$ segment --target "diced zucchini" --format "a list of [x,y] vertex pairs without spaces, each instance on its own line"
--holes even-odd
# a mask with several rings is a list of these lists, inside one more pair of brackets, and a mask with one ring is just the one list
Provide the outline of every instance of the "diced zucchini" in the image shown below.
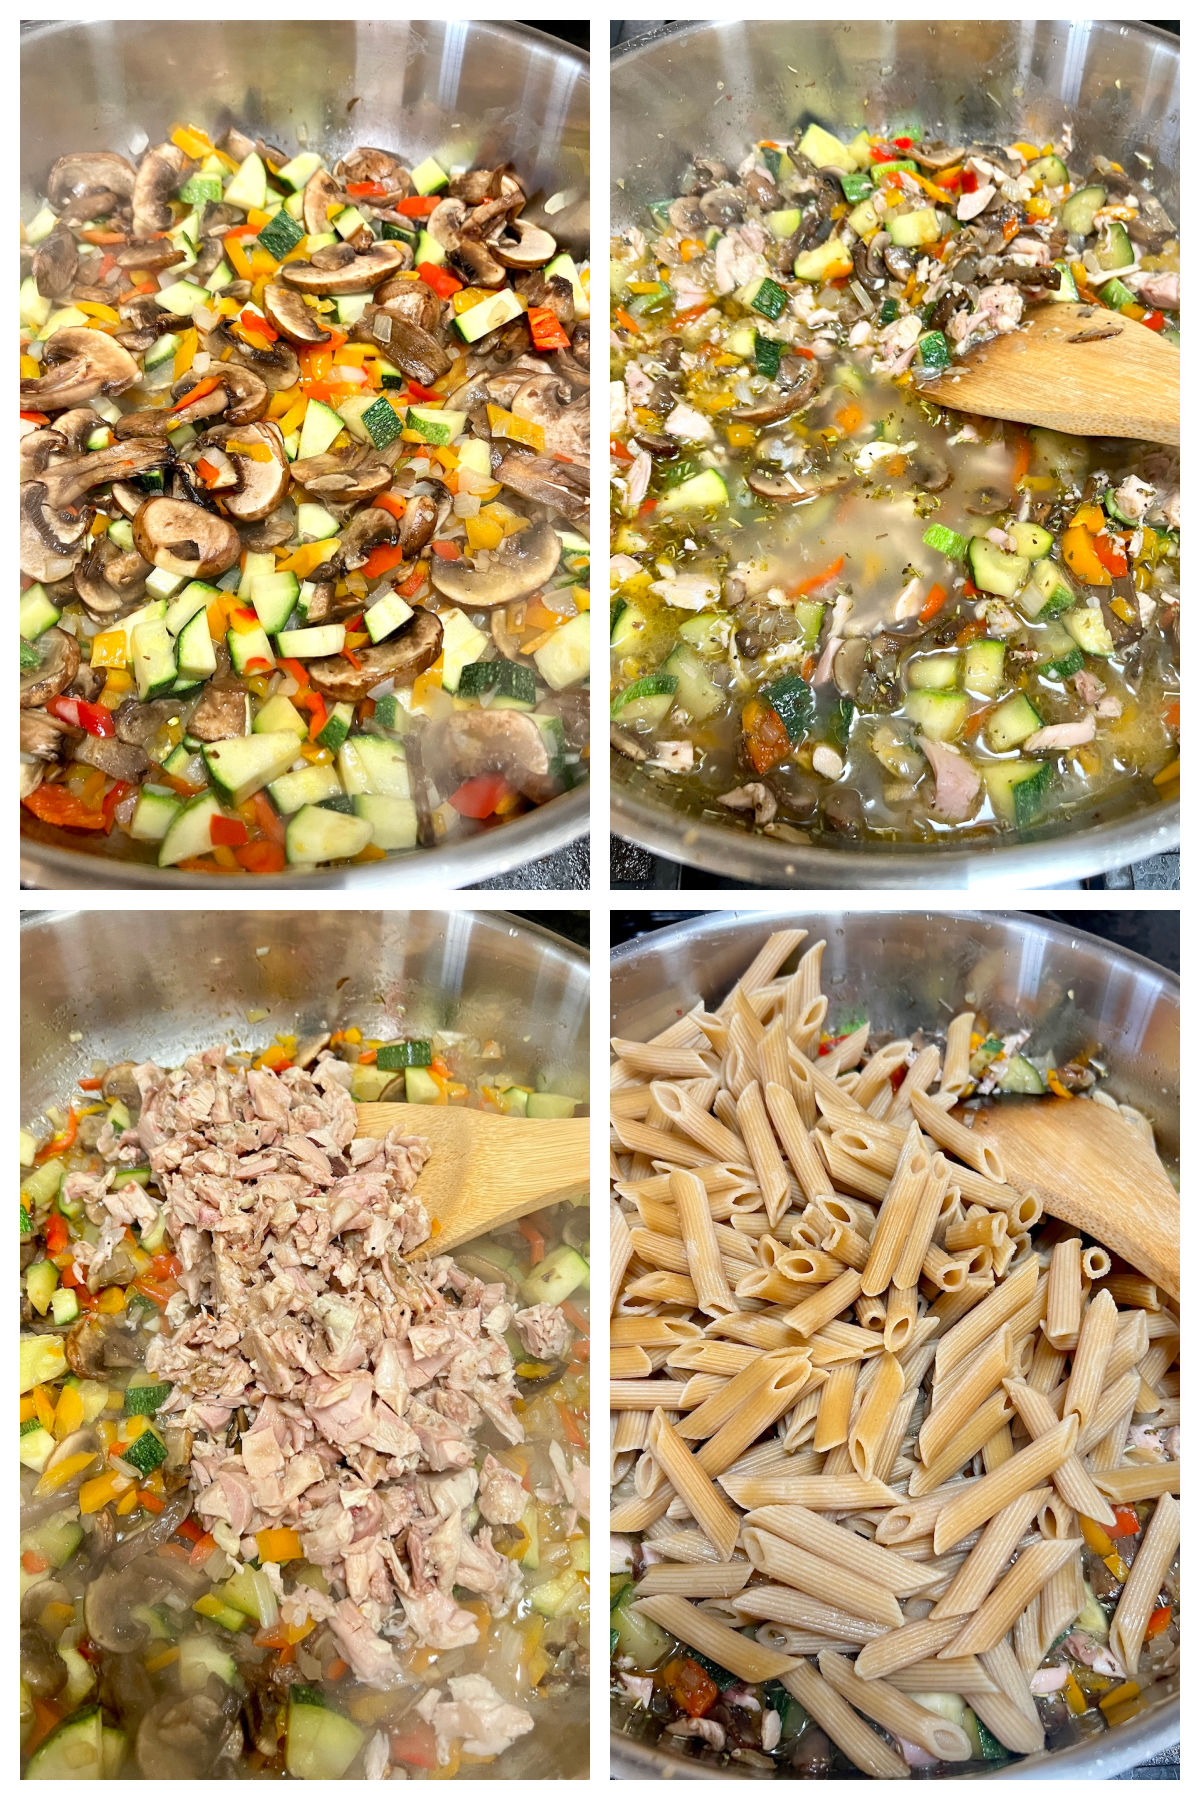
[[[590,1268],[585,1259],[571,1247],[565,1244],[560,1246],[535,1266],[520,1285],[520,1295],[526,1306],[543,1302],[558,1306],[579,1288],[590,1288]],[[531,1114],[535,1097],[532,1093],[529,1097],[528,1110]]]
[[409,1067],[404,1070],[406,1100],[413,1104],[438,1104],[442,1099],[442,1091],[426,1067]]
[[404,424],[424,441],[436,445],[448,445],[463,434],[467,420],[467,413],[426,405],[422,406],[411,406],[407,409]]
[[263,734],[283,732],[288,733],[301,740],[308,735],[307,722],[288,697],[279,692],[266,700],[254,718],[252,729],[254,733]]
[[410,171],[412,181],[416,193],[421,196],[427,196],[439,191],[448,185],[449,177],[445,169],[433,158],[429,156]]
[[164,310],[178,317],[190,319],[199,307],[207,305],[212,296],[209,289],[187,280],[179,280],[158,291],[155,297],[156,303]]
[[521,301],[511,288],[502,288],[487,300],[481,301],[456,317],[456,322],[460,335],[469,343],[475,343],[501,326],[523,315],[524,309]]
[[284,774],[299,755],[300,740],[291,733],[276,732],[251,734],[222,740],[205,746],[203,754],[210,781],[221,798],[236,808],[252,795]]
[[1095,248],[1096,259],[1101,269],[1106,270],[1128,269],[1135,261],[1128,234],[1123,224],[1115,220],[1107,220],[1104,225]]
[[225,202],[244,211],[265,209],[267,200],[267,175],[265,165],[257,152],[252,152],[245,159],[227,185],[224,195]]
[[64,1566],[76,1552],[83,1540],[84,1534],[77,1512],[69,1507],[21,1533],[20,1546],[22,1551],[30,1551],[41,1557],[55,1570]]
[[338,753],[337,766],[343,789],[346,794],[372,793],[407,799],[412,796],[405,749],[390,738],[371,734],[360,734],[347,738]]
[[799,153],[818,168],[827,167],[850,171],[859,167],[855,152],[834,135],[815,123],[810,123],[805,129],[798,146]]
[[307,459],[324,454],[344,427],[341,415],[324,402],[314,399],[309,399],[301,427],[298,459]]
[[415,803],[408,799],[378,794],[359,793],[353,797],[354,815],[370,826],[372,843],[379,849],[386,851],[415,849],[418,839],[418,821]]
[[[228,629],[227,644],[234,670],[239,674],[262,672],[275,666],[275,658],[268,636],[259,624],[247,629]],[[284,650],[280,654],[290,654]]]
[[298,770],[282,775],[270,783],[268,791],[272,802],[280,813],[286,815],[299,810],[303,805],[319,805],[325,800],[343,793],[342,785],[333,764],[310,764]]
[[986,537],[976,536],[969,540],[967,557],[974,585],[984,592],[1011,599],[1022,589],[1029,575],[1030,563],[1027,557],[1003,550]]
[[282,632],[296,606],[300,585],[298,577],[288,570],[257,577],[253,583],[252,604],[265,632],[274,635]]
[[168,867],[184,860],[209,854],[212,850],[211,825],[213,818],[221,813],[220,803],[214,794],[205,792],[185,802],[171,823],[162,841],[157,862],[160,867]]
[[548,640],[534,651],[534,661],[541,679],[551,688],[557,691],[570,687],[586,679],[590,670],[590,613],[579,613],[556,628]]
[[305,152],[299,154],[281,167],[278,172],[279,179],[296,192],[301,191],[314,174],[323,166],[321,157],[317,153]]
[[823,244],[813,249],[799,252],[794,261],[793,272],[795,279],[819,285],[839,272],[844,273],[852,266],[852,259],[843,239],[838,235],[834,235]]
[[50,1312],[55,1324],[62,1327],[72,1324],[78,1318],[81,1309],[76,1290],[68,1288],[59,1288],[51,1295]]
[[200,1693],[206,1688],[209,1678],[214,1675],[227,1687],[233,1690],[238,1684],[237,1667],[234,1659],[212,1636],[205,1634],[190,1634],[179,1642],[178,1674],[179,1684],[184,1693]]
[[1002,822],[1023,829],[1035,823],[1042,811],[1053,782],[1053,772],[1050,764],[1030,759],[1017,759],[985,764],[983,768],[984,780],[994,814]]
[[933,689],[916,689],[906,696],[903,709],[906,716],[915,723],[921,733],[932,740],[948,742],[960,737],[969,709],[969,703],[965,694],[959,692]]
[[724,705],[726,697],[723,691],[711,681],[697,652],[689,644],[681,643],[675,646],[663,665],[663,671],[676,679],[674,699],[675,709],[691,722],[700,722],[709,717]]
[[1068,169],[1057,155],[1051,153],[1041,156],[1028,166],[1026,173],[1035,180],[1049,187],[1060,187],[1066,185],[1069,179]]
[[1042,678],[1053,681],[1066,682],[1085,667],[1083,651],[1076,645],[1064,653],[1056,656],[1038,666],[1038,673]]
[[959,659],[956,652],[936,652],[910,658],[905,665],[905,671],[910,689],[940,689],[955,688],[958,679]]
[[1026,617],[1044,622],[1055,617],[1076,604],[1077,597],[1069,577],[1057,562],[1047,557],[1034,564],[1029,582],[1016,597],[1017,604]]
[[43,1472],[51,1454],[55,1448],[55,1441],[51,1433],[34,1418],[28,1421],[21,1427],[19,1443],[19,1462],[38,1473]]
[[662,1662],[673,1647],[673,1641],[656,1623],[637,1610],[633,1586],[630,1582],[620,1590],[610,1610],[610,1625],[616,1636],[613,1653],[629,1659],[638,1670],[652,1669]]
[[72,1782],[104,1778],[103,1717],[98,1707],[90,1707],[76,1713],[54,1728],[33,1753],[25,1770],[25,1779],[52,1780]]
[[354,707],[350,702],[338,703],[330,710],[325,724],[317,735],[316,741],[324,748],[337,751],[348,736],[354,721]]
[[334,1780],[342,1778],[360,1752],[365,1741],[365,1733],[349,1718],[327,1706],[317,1689],[297,1686],[290,1689],[287,1715],[285,1760],[287,1772],[293,1779]]
[[677,679],[672,675],[660,673],[640,678],[627,686],[612,702],[609,716],[617,723],[636,726],[657,726],[665,719],[673,703]]
[[19,607],[20,636],[31,643],[47,630],[58,623],[62,611],[51,601],[40,583],[34,583],[21,596]]
[[129,639],[132,664],[139,700],[147,701],[170,691],[178,676],[175,644],[164,620],[146,620],[135,627]]
[[371,840],[371,827],[367,821],[320,806],[305,805],[287,825],[285,847],[289,864],[305,866],[348,859],[357,855]]
[[1026,1058],[1018,1054],[1009,1056],[1004,1072],[999,1080],[999,1086],[1002,1091],[1030,1094],[1041,1094],[1045,1092],[1045,1084],[1035,1066]]
[[561,252],[546,265],[544,276],[548,280],[555,276],[560,276],[570,281],[574,296],[575,311],[578,318],[583,319],[590,317],[590,300],[574,261],[568,254]]
[[728,502],[728,492],[724,479],[716,469],[707,468],[688,478],[661,494],[657,503],[658,513],[663,516],[685,511],[721,508]]
[[1003,684],[1006,645],[1003,640],[985,638],[976,640],[967,647],[964,657],[964,670],[963,685],[968,691],[995,698]]
[[1054,535],[1043,527],[1030,522],[1016,521],[1007,526],[1007,533],[1013,541],[1018,555],[1026,557],[1032,562],[1045,558],[1053,547]]
[[894,244],[906,248],[917,248],[937,241],[943,234],[943,228],[934,209],[929,206],[906,213],[892,211],[885,215],[884,224]]
[[1095,214],[1105,204],[1106,192],[1102,186],[1087,186],[1077,190],[1064,201],[1061,211],[1061,221],[1066,230],[1074,235],[1082,237],[1089,235],[1094,229]]
[[526,1116],[532,1118],[555,1119],[574,1118],[578,1103],[572,1097],[547,1091],[529,1093],[526,1106]]
[[488,645],[488,637],[459,608],[451,607],[440,613],[443,634],[442,643],[442,686],[448,693],[457,693],[461,673],[467,664],[478,661]]
[[989,714],[984,729],[984,736],[989,748],[998,753],[1014,749],[1042,725],[1042,720],[1030,701],[1020,693],[1011,696]]
[[[701,657],[710,660],[720,660],[727,652],[734,621],[727,615],[715,612],[703,612],[684,619],[679,626],[679,636],[694,648]],[[810,644],[807,631],[804,640],[806,649],[812,647],[819,632],[819,618]],[[798,622],[803,626],[805,622],[799,608],[810,603],[798,602],[795,609]],[[813,603],[819,616],[825,609],[818,603]],[[618,639],[613,639],[614,646],[618,645]]]
[[337,535],[340,529],[339,521],[322,506],[313,502],[301,502],[297,508],[297,518],[298,534],[302,540],[322,541]]
[[1114,644],[1101,609],[1083,606],[1062,614],[1062,622],[1082,651],[1088,654],[1103,657],[1111,657],[1114,653]]

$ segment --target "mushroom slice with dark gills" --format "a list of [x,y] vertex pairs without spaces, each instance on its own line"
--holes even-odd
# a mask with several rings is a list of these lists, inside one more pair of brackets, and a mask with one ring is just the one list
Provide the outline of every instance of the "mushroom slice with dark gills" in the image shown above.
[[203,579],[219,575],[239,560],[242,548],[236,526],[194,503],[156,496],[146,501],[133,521],[135,544],[146,560],[174,574]]
[[391,679],[396,687],[408,686],[437,659],[442,646],[442,626],[438,617],[430,611],[417,609],[401,629],[378,645],[360,648],[356,653],[357,668],[341,655],[317,659],[307,664],[310,682],[324,695],[335,700],[356,702],[363,699],[381,682]]
[[140,162],[132,190],[133,232],[134,237],[150,237],[155,233],[169,230],[175,221],[170,202],[172,196],[194,166],[190,158],[173,143],[167,142],[147,151]]
[[58,298],[68,293],[75,279],[79,261],[78,250],[72,233],[59,223],[38,247],[33,256],[32,274],[39,293],[43,297]]
[[737,423],[757,425],[775,423],[790,417],[810,403],[820,387],[822,378],[819,363],[786,356],[780,363],[778,382],[779,392],[751,405],[733,409],[728,417]]
[[540,804],[558,791],[551,752],[538,723],[527,713],[497,707],[467,709],[435,722],[426,734],[425,766],[447,792],[468,776],[484,771],[500,773],[526,797]]
[[372,506],[355,515],[340,535],[336,551],[314,570],[311,578],[318,583],[334,580],[349,571],[361,567],[373,549],[396,542],[398,521],[385,509]]
[[303,193],[303,222],[308,236],[322,236],[331,230],[328,215],[330,207],[345,206],[347,197],[328,171],[318,170],[306,184]]
[[70,202],[80,196],[106,192],[120,199],[128,199],[132,195],[135,179],[134,167],[123,157],[111,152],[81,152],[63,156],[54,163],[48,176],[46,192],[51,205],[57,213],[62,213]]
[[74,637],[53,626],[38,638],[35,646],[42,660],[36,668],[24,671],[21,676],[20,706],[24,709],[45,706],[48,701],[64,691],[76,675],[80,661],[80,651]]
[[497,260],[507,269],[530,270],[543,268],[554,257],[557,247],[555,238],[530,220],[518,217],[510,220],[503,233],[490,241],[490,249]]
[[421,326],[384,308],[380,308],[374,314],[371,323],[371,333],[375,340],[407,376],[424,386],[429,386],[450,368],[451,360],[441,343]]
[[119,343],[102,331],[85,327],[70,327],[54,332],[46,342],[41,376],[21,381],[21,403],[24,410],[55,412],[74,408],[99,395],[116,396],[139,380],[141,371],[135,358]]
[[550,523],[543,522],[527,530],[510,536],[490,556],[487,567],[471,567],[465,559],[445,560],[435,557],[430,567],[433,584],[441,594],[465,608],[488,608],[525,598],[545,586],[557,569],[561,548],[560,540]]
[[513,450],[506,453],[495,471],[495,479],[525,498],[556,510],[573,523],[581,523],[589,517],[589,485],[587,465],[565,464],[549,458]]
[[545,452],[552,457],[561,456],[573,462],[586,462],[588,453],[589,402],[588,395],[574,396],[570,387],[551,372],[534,374],[518,388],[509,401],[509,409],[515,416],[543,426]]
[[360,252],[345,244],[332,246],[316,251],[311,261],[286,264],[280,271],[281,280],[294,289],[323,296],[369,292],[402,267],[405,260],[400,246],[390,241],[381,241]]
[[334,174],[339,182],[346,184],[373,183],[383,192],[356,197],[374,209],[386,209],[413,193],[411,174],[397,155],[375,147],[360,146],[335,165]]
[[36,478],[24,482],[21,490],[20,560],[22,572],[37,581],[59,581],[68,575],[87,547],[91,509],[77,505],[90,488],[108,481],[141,473],[162,463],[162,446],[141,441],[130,444],[116,444],[104,450],[46,466]]
[[[270,393],[265,382],[250,369],[232,363],[219,366],[213,377],[201,377],[189,371],[171,389],[173,404],[170,408],[150,409],[124,415],[112,427],[117,437],[164,436],[183,424],[201,426],[203,421],[218,420],[225,425],[249,424],[264,417],[269,407]],[[188,402],[187,396],[195,389],[202,390],[194,401]],[[210,388],[209,381],[215,378],[217,385]]]
[[308,305],[302,293],[279,282],[270,282],[263,289],[263,310],[269,322],[291,342],[303,346],[323,343],[329,341],[330,333],[323,325],[319,314]]
[[373,498],[391,485],[393,474],[392,467],[367,445],[354,444],[345,448],[294,462],[291,466],[292,479],[309,495],[321,500],[325,505],[348,506]]
[[226,362],[230,359],[249,369],[258,376],[271,393],[296,386],[301,371],[295,352],[289,343],[281,341],[261,349],[233,335],[223,320],[204,337],[204,348],[216,362]]
[[244,425],[223,425],[208,431],[203,441],[220,449],[228,456],[240,480],[240,486],[233,491],[220,493],[219,504],[230,517],[245,522],[259,521],[275,510],[287,493],[291,477],[282,435],[274,421],[261,420]]
[[141,597],[151,566],[136,549],[127,551],[105,534],[96,540],[91,550],[76,567],[73,575],[76,591],[87,610],[93,617],[105,617],[120,613]]

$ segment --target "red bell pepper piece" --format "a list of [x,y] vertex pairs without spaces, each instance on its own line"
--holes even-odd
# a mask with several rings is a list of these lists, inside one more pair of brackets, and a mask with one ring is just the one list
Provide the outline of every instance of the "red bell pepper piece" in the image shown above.
[[270,341],[276,341],[280,335],[271,324],[262,316],[253,312],[249,309],[245,309],[239,316],[239,321],[242,325],[256,334]]
[[439,203],[437,196],[410,196],[400,199],[397,203],[395,210],[404,217],[419,218],[427,218],[436,208]]
[[210,839],[213,845],[237,846],[244,845],[248,840],[247,827],[240,818],[229,818],[217,813],[210,822]]
[[399,545],[382,545],[371,551],[361,568],[361,572],[365,579],[370,581],[398,566],[406,560],[403,547]]
[[194,385],[171,406],[170,411],[180,410],[213,392],[221,385],[220,380],[216,377],[206,377]]
[[462,289],[464,284],[447,271],[435,264],[423,261],[417,267],[418,274],[423,282],[436,294],[441,298],[446,299]]
[[286,867],[286,859],[282,845],[262,840],[256,840],[234,850],[234,855],[239,864],[249,872],[259,874],[273,874],[281,872]]
[[460,546],[455,542],[448,540],[433,540],[432,547],[433,553],[442,560],[459,560],[461,556]]
[[351,183],[347,185],[347,193],[352,197],[381,196],[388,192],[384,185],[378,181],[370,180]]
[[47,703],[47,710],[71,727],[101,738],[108,738],[116,735],[113,716],[107,707],[85,701],[73,696],[57,695]]
[[1100,533],[1092,541],[1098,559],[1106,570],[1115,577],[1123,577],[1127,572],[1128,566],[1124,545]]
[[534,347],[540,351],[550,351],[569,347],[570,340],[561,323],[550,308],[538,306],[528,308],[527,318]]
[[87,805],[62,784],[44,782],[23,800],[22,804],[35,816],[47,824],[82,830],[105,830],[107,823],[103,811]]
[[500,804],[512,791],[505,777],[497,773],[484,773],[467,779],[449,798],[449,804],[463,817],[479,820],[492,816]]

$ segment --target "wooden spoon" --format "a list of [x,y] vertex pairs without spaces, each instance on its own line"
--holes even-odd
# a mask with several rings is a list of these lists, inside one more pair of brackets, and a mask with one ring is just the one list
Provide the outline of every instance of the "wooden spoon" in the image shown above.
[[1156,1153],[1138,1129],[1114,1109],[1077,1099],[1007,1098],[994,1105],[975,1109],[973,1131],[997,1148],[1009,1183],[1036,1193],[1046,1213],[1087,1234],[1146,1275],[1176,1300],[1180,1298],[1179,1256],[1180,1201]]
[[920,379],[913,391],[951,409],[1083,435],[1130,438],[1177,446],[1180,441],[1179,349],[1140,322],[1101,307],[1077,303],[1048,303],[1032,311],[1017,330],[990,339],[936,377]]
[[540,1120],[463,1108],[374,1101],[357,1106],[360,1135],[382,1137],[395,1126],[429,1141],[433,1149],[415,1187],[434,1224],[433,1235],[414,1254],[438,1254],[543,1207],[587,1193],[589,1185],[589,1121],[586,1117],[557,1120]]

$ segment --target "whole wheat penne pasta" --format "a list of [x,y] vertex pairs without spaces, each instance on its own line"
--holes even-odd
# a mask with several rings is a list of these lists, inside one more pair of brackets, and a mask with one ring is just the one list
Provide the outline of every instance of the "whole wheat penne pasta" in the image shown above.
[[1030,1386],[1045,1394],[1053,1393],[1059,1386],[1066,1360],[1066,1353],[1053,1348],[1044,1337],[1037,1336],[1025,1340],[1027,1346],[1033,1346],[1025,1378]]
[[1084,1312],[1062,1409],[1064,1415],[1074,1413],[1084,1427],[1099,1403],[1116,1331],[1117,1315],[1115,1304],[1110,1294],[1101,1291],[1090,1300]]
[[711,1159],[749,1172],[751,1167],[746,1147],[737,1136],[683,1090],[666,1082],[654,1082],[653,1089],[656,1102],[679,1136],[675,1141],[698,1146],[707,1151],[707,1155],[682,1157],[674,1153],[652,1152],[672,1163],[687,1162],[689,1166],[706,1165]]
[[930,1462],[916,1467],[910,1480],[910,1493],[914,1498],[935,1490],[957,1473],[975,1456],[1012,1415],[1012,1402],[1002,1390],[998,1390],[969,1415],[953,1436]]
[[[1053,1573],[1042,1590],[1037,1607],[1039,1631],[1036,1660],[1032,1666],[1037,1667],[1060,1634],[1071,1626],[1088,1604],[1088,1592],[1078,1559],[1068,1562]],[[1024,1663],[1018,1653],[1018,1661]]]
[[665,1594],[678,1594],[688,1598],[730,1597],[742,1590],[753,1571],[748,1561],[736,1559],[725,1563],[654,1563],[634,1586],[635,1598]]
[[914,1089],[908,1099],[912,1113],[924,1131],[945,1151],[953,1155],[957,1161],[985,1176],[991,1183],[1004,1184],[1005,1176],[1001,1158],[993,1145],[952,1117],[943,1106],[918,1089]]
[[1162,1306],[1162,1297],[1155,1283],[1148,1278],[1129,1271],[1109,1274],[1093,1287],[1093,1295],[1101,1291],[1107,1292],[1118,1305],[1143,1308],[1149,1312],[1157,1312]]
[[708,1077],[712,1071],[700,1052],[694,1048],[637,1042],[613,1037],[610,1044],[627,1068],[637,1074],[662,1078],[691,1079]]
[[683,1241],[680,1237],[661,1234],[639,1226],[632,1229],[631,1236],[634,1253],[643,1265],[685,1275],[689,1272],[688,1256]]
[[893,1270],[893,1283],[900,1288],[915,1288],[923,1269],[926,1256],[932,1245],[934,1233],[949,1186],[950,1172],[946,1159],[938,1152],[930,1158],[928,1173],[913,1210],[909,1228]]
[[664,1380],[634,1380],[610,1381],[610,1406],[615,1411],[641,1410],[652,1411],[658,1408],[677,1411],[681,1405],[685,1383]]
[[796,1373],[798,1366],[808,1368],[802,1351],[792,1351],[766,1357],[759,1355],[746,1363],[721,1391],[694,1411],[682,1427],[682,1436],[690,1438],[708,1438],[743,1409],[765,1385],[769,1386]]
[[775,1504],[756,1508],[747,1514],[747,1526],[758,1528],[820,1556],[832,1566],[860,1573],[882,1591],[903,1595],[919,1592],[930,1584],[930,1574],[916,1560],[880,1546],[802,1506]]
[[904,1386],[903,1371],[897,1358],[889,1351],[885,1351],[876,1361],[861,1404],[852,1422],[847,1441],[851,1460],[857,1473],[865,1478],[876,1473],[876,1463],[888,1424],[899,1402]]
[[684,1344],[668,1352],[667,1365],[672,1371],[687,1370],[731,1376],[739,1373],[758,1359],[760,1353],[750,1346],[714,1342],[708,1338],[696,1342]]
[[848,1362],[832,1368],[820,1393],[813,1440],[814,1449],[825,1452],[846,1441],[849,1433],[850,1415],[857,1377],[855,1365]]
[[724,1017],[726,1010],[731,1010],[738,991],[747,994],[766,987],[778,976],[785,963],[809,936],[807,930],[798,927],[770,933],[717,1015]]
[[932,1691],[948,1692],[969,1698],[976,1694],[997,1694],[999,1690],[976,1657],[939,1660],[925,1659],[892,1672],[889,1677],[891,1684],[902,1691],[918,1695]]
[[704,1443],[698,1454],[698,1460],[708,1473],[715,1476],[723,1472],[793,1404],[811,1377],[807,1364],[797,1364],[791,1369],[781,1368],[753,1394],[747,1404]]
[[918,1498],[897,1496],[897,1501],[877,1526],[876,1541],[883,1544],[906,1543],[931,1533],[934,1521],[952,1492],[965,1484],[962,1479],[945,1483],[935,1491]]
[[810,1663],[801,1660],[784,1680],[784,1685],[856,1767],[877,1779],[908,1778],[908,1764],[854,1710],[837,1691],[830,1686]]
[[[1053,1484],[1065,1503],[1086,1517],[1094,1519],[1105,1528],[1116,1526],[1116,1519],[1107,1501],[1100,1492],[1076,1453],[1064,1460],[1052,1474]],[[1051,1402],[1045,1395],[1022,1382],[1009,1379],[1004,1385],[1029,1436],[1033,1438],[1053,1428],[1058,1419]]]
[[881,1679],[865,1680],[857,1674],[854,1664],[835,1652],[825,1650],[817,1658],[820,1672],[829,1684],[859,1711],[905,1741],[916,1743],[933,1755],[944,1761],[966,1761],[971,1755],[970,1741],[961,1726],[926,1707]]
[[875,1639],[861,1651],[855,1665],[858,1674],[866,1679],[892,1676],[896,1671],[937,1655],[955,1635],[961,1626],[956,1618],[936,1619],[931,1616],[908,1622],[899,1628]]
[[632,1243],[627,1222],[619,1206],[613,1203],[610,1207],[610,1312],[614,1309],[620,1294],[621,1285],[632,1254]]
[[699,1178],[683,1170],[672,1173],[670,1186],[671,1198],[678,1212],[681,1226],[687,1267],[695,1290],[698,1310],[712,1316],[735,1310],[736,1302],[725,1275],[705,1187]]
[[754,1682],[781,1678],[793,1668],[795,1659],[772,1652],[715,1620],[678,1595],[657,1595],[638,1600],[637,1610],[653,1620],[684,1643],[697,1650],[744,1680]]
[[1181,1517],[1177,1502],[1170,1493],[1164,1493],[1159,1499],[1134,1560],[1130,1575],[1123,1588],[1110,1628],[1110,1642],[1126,1672],[1131,1677],[1136,1675],[1150,1614],[1157,1604],[1157,1596],[1179,1546],[1181,1533]]
[[862,1291],[869,1295],[883,1293],[891,1280],[908,1234],[911,1230],[919,1201],[930,1171],[930,1157],[921,1140],[918,1128],[914,1125],[906,1138],[882,1204],[871,1241],[871,1250],[862,1278]]
[[1039,1508],[1051,1494],[1048,1486],[1023,1491],[992,1516],[943,1595],[936,1602],[930,1616],[940,1620],[970,1615],[983,1603]]
[[652,1362],[648,1352],[636,1346],[613,1347],[610,1351],[610,1369],[614,1379],[635,1379],[648,1376],[652,1373]]
[[740,1531],[740,1516],[700,1467],[664,1413],[654,1414],[650,1438],[650,1449],[674,1490],[685,1503],[692,1516],[724,1561],[730,1559]]
[[756,1569],[772,1581],[796,1588],[832,1606],[841,1606],[857,1615],[889,1627],[901,1624],[902,1616],[896,1595],[854,1568],[832,1565],[824,1555],[815,1553],[754,1525],[743,1525],[742,1545]]
[[775,1622],[791,1628],[820,1634],[829,1639],[839,1639],[857,1645],[865,1644],[890,1629],[879,1621],[860,1618],[835,1604],[829,1604],[795,1588],[765,1584],[744,1587],[733,1599],[734,1609],[740,1618]]
[[1111,1256],[1102,1246],[1094,1245],[1088,1247],[1083,1253],[1081,1261],[1082,1272],[1085,1278],[1093,1282],[1100,1280],[1111,1271]]
[[784,1315],[784,1324],[791,1330],[803,1336],[812,1336],[832,1321],[852,1304],[862,1290],[862,1277],[855,1269],[845,1271],[826,1286],[805,1299]]
[[869,1507],[890,1506],[893,1498],[892,1490],[879,1480],[856,1475],[794,1474],[787,1470],[774,1473],[744,1475],[727,1472],[720,1479],[720,1485],[738,1505],[747,1510],[778,1505],[795,1505],[819,1512],[856,1511]]
[[[830,1074],[836,1075],[842,1071],[855,1069],[861,1058],[871,1034],[870,1021],[865,1021],[839,1041],[826,1042],[823,1060]],[[857,1080],[847,1088],[857,1099]]]
[[625,1298],[644,1299],[658,1304],[694,1308],[697,1302],[694,1285],[689,1277],[665,1271],[651,1271],[626,1280]]
[[941,1053],[935,1045],[926,1045],[917,1051],[884,1116],[890,1122],[908,1125],[914,1116],[910,1103],[914,1094],[924,1094],[940,1075]]
[[1054,1245],[1050,1265],[1046,1312],[1041,1328],[1047,1340],[1056,1350],[1073,1350],[1079,1334],[1083,1308],[1082,1241],[1077,1236],[1061,1240]]
[[993,1471],[967,1484],[950,1498],[935,1522],[934,1539],[936,1553],[951,1549],[971,1531],[988,1520],[1026,1490],[1051,1475],[1074,1450],[1078,1432],[1078,1422],[1075,1414],[1069,1414],[1055,1429],[1040,1436]]
[[863,1066],[855,1090],[855,1098],[862,1107],[877,1117],[883,1116],[875,1110],[877,1102],[883,1105],[890,1104],[893,1090],[891,1084],[893,1074],[896,1069],[906,1065],[912,1049],[911,1040],[897,1039],[883,1046],[873,1054]]
[[959,1096],[970,1081],[971,1038],[975,1016],[974,1012],[961,1012],[953,1018],[947,1028],[940,1087],[941,1092]]
[[1138,1500],[1178,1494],[1180,1490],[1180,1465],[1177,1460],[1157,1463],[1132,1464],[1121,1467],[1092,1469],[1091,1474],[1097,1487],[1112,1500],[1126,1503]]
[[991,1650],[982,1654],[978,1660],[996,1685],[996,1693],[981,1693],[972,1699],[973,1708],[991,1732],[1005,1747],[1022,1754],[1035,1754],[1044,1747],[1044,1730],[1025,1677],[1009,1644],[1004,1640]]
[[1017,1268],[940,1338],[935,1360],[937,1379],[941,1379],[973,1352],[1007,1321],[1012,1321],[1014,1342],[1024,1335],[1017,1322],[1019,1312],[1032,1298],[1037,1287],[1039,1271],[1036,1261],[1030,1260]]
[[995,1647],[1005,1636],[1023,1611],[1042,1590],[1051,1575],[1081,1550],[1083,1539],[1041,1540],[1024,1551],[975,1612],[964,1623],[941,1655],[980,1654]]
[[945,1380],[938,1382],[934,1389],[932,1405],[921,1426],[918,1439],[922,1459],[928,1465],[948,1445],[986,1399],[997,1390],[1003,1377],[1011,1367],[1013,1354],[1011,1329],[1006,1323],[985,1342],[978,1355],[958,1365]]
[[788,1087],[768,1081],[762,1093],[769,1118],[790,1168],[807,1200],[812,1201],[829,1187],[828,1173],[811,1139],[794,1096]]

